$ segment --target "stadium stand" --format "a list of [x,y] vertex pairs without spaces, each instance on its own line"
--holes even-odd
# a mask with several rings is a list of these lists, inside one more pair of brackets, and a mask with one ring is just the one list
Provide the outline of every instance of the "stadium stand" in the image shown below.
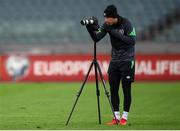
[[[179,8],[179,0],[120,0],[98,0],[98,4],[96,0],[84,1],[86,0],[38,0],[0,0],[0,44],[10,43],[27,44],[64,43],[88,43],[90,39],[89,36],[79,22],[81,19],[86,18],[93,15],[100,18],[100,23],[102,23],[103,17],[103,11],[105,7],[109,4],[115,4],[118,8],[121,15],[129,18],[134,24],[139,35],[138,40],[142,39],[141,35],[146,33],[151,25],[156,23],[162,19],[163,20],[166,15],[172,12],[175,8]],[[178,37],[180,34],[179,30],[178,30],[180,25],[176,24],[170,28],[166,29],[155,38],[151,39],[160,42],[168,41],[171,42],[180,42],[180,38]]]
[[159,36],[155,38],[156,41],[161,42],[165,42],[170,41],[174,43],[179,42],[180,42],[180,38],[178,37],[180,34],[180,25],[178,24],[174,25],[172,25],[174,26],[169,29],[166,29],[163,33],[158,35]]

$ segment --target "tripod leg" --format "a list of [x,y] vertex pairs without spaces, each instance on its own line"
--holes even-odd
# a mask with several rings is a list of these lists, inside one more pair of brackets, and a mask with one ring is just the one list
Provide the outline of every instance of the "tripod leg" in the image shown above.
[[[109,92],[107,91],[106,85],[102,74],[102,72],[98,63],[97,63],[97,66],[104,89],[105,90],[105,93],[108,99],[114,118],[116,119],[116,116],[115,116],[114,110],[110,98]],[[118,123],[115,123],[118,124]],[[117,122],[117,121],[116,121]]]
[[69,115],[68,119],[66,123],[67,126],[68,124],[70,119],[76,105],[79,98],[81,94],[83,89],[88,77],[91,70],[93,66],[93,62],[92,62],[89,69],[87,74],[81,87],[79,93],[78,91],[77,97],[74,104],[72,109]]
[[96,89],[97,97],[98,109],[99,123],[100,124],[101,124],[101,120],[100,109],[100,103],[99,99],[100,93],[98,83],[98,77],[97,66],[97,62],[94,62],[95,67],[94,65],[95,70],[95,74],[96,84]]

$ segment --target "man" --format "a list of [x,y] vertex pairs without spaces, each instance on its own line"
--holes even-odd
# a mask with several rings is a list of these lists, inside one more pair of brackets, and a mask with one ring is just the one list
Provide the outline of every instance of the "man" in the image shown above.
[[[88,24],[86,27],[92,38],[96,42],[100,40],[108,33],[110,37],[112,49],[111,54],[111,59],[110,64],[108,70],[108,76],[110,87],[111,96],[111,100],[114,111],[115,117],[111,122],[107,123],[109,125],[116,125],[114,124],[118,123],[121,125],[125,125],[127,124],[128,114],[130,109],[131,101],[131,85],[134,80],[135,64],[135,60],[134,56],[135,52],[134,45],[135,47],[135,39],[136,35],[135,30],[127,19],[118,15],[116,7],[113,5],[109,5],[104,11],[105,22],[104,23],[101,27],[98,26],[98,22],[96,18],[94,17],[90,18],[95,22],[92,24]],[[118,91],[119,91],[120,80],[121,80],[124,97],[124,110],[122,114],[122,117],[120,119],[119,106],[120,102],[119,95]]]

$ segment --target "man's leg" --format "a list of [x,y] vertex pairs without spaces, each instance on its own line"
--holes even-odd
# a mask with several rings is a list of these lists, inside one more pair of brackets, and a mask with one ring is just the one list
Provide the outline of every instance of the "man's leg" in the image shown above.
[[115,113],[117,119],[120,119],[119,110],[120,99],[119,98],[119,90],[120,78],[120,74],[115,72],[110,72],[109,75],[110,92],[111,92],[111,101],[114,109],[114,113]]
[[126,125],[128,117],[128,115],[130,108],[132,99],[131,96],[131,85],[133,81],[134,83],[134,76],[135,70],[134,61],[130,61],[125,63],[124,64],[122,67],[122,86],[124,97],[124,110],[122,116],[122,118],[120,122],[121,125]]
[[128,114],[130,109],[131,103],[131,81],[122,81],[122,85],[124,97],[124,110],[122,114],[122,119],[121,117],[120,124],[122,125],[126,125],[127,124]]
[[129,81],[122,81],[122,85],[124,97],[124,111],[129,112],[131,103],[131,82]]

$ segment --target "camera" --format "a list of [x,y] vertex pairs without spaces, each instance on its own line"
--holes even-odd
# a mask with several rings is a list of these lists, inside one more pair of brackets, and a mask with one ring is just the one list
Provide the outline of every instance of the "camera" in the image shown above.
[[94,16],[93,16],[88,19],[84,19],[80,21],[82,22],[79,22],[83,25],[98,25],[98,19]]
[[80,20],[82,21],[80,22],[82,26],[83,25],[94,24],[94,20],[91,18],[87,19]]

